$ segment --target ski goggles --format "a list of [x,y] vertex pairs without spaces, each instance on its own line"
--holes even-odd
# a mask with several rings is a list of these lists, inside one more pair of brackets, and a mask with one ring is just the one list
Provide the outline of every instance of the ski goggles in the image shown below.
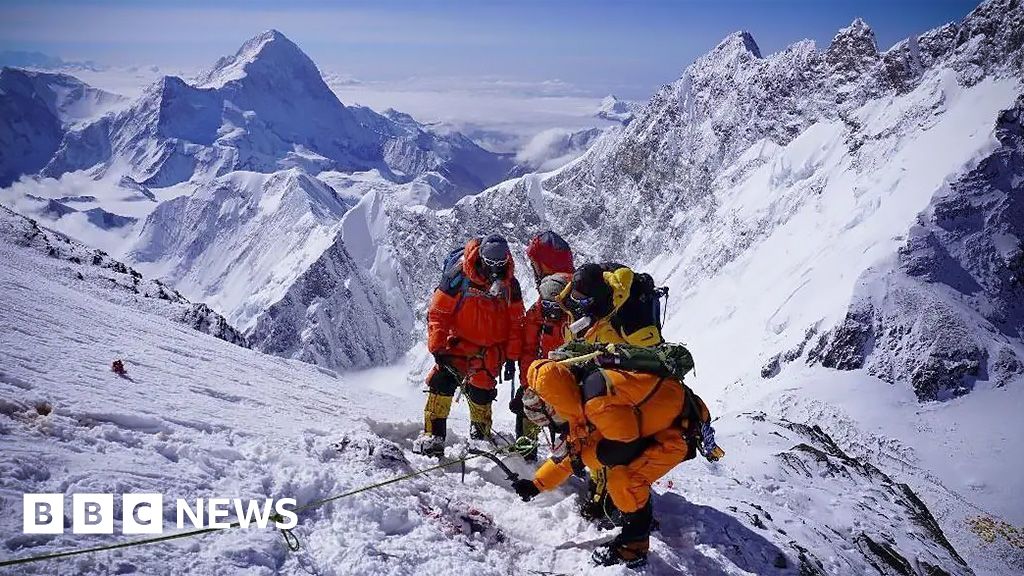
[[565,307],[571,312],[574,317],[578,319],[586,315],[596,300],[592,297],[584,296],[574,290],[568,296],[565,301]]
[[489,258],[480,253],[480,260],[484,268],[491,272],[492,276],[499,276],[504,274],[510,258],[507,255],[499,260]]
[[570,304],[585,309],[590,307],[593,303],[595,299],[593,297],[581,296],[578,292],[574,292],[570,293],[568,300]]
[[541,307],[544,317],[553,319],[560,318],[566,313],[565,309],[557,302],[545,300],[541,300]]
[[480,253],[480,259],[486,266],[491,267],[503,266],[507,264],[509,259],[508,255],[503,256],[500,260],[488,258],[488,257]]

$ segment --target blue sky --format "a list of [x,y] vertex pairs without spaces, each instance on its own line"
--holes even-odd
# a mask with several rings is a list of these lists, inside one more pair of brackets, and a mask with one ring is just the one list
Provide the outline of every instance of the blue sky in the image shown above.
[[200,67],[233,50],[245,39],[266,28],[277,28],[298,43],[321,66],[362,79],[386,80],[414,76],[495,76],[532,81],[559,79],[587,93],[616,93],[635,98],[648,95],[657,86],[675,79],[688,62],[715,45],[722,36],[739,29],[750,31],[766,54],[808,37],[825,46],[837,30],[859,15],[870,23],[883,49],[907,36],[961,17],[974,7],[974,1],[944,0],[867,1],[819,0],[756,1],[752,0],[686,1],[446,1],[418,0],[363,2],[203,2],[179,0],[142,2],[3,2],[0,6],[0,49],[37,50],[70,59],[90,59],[115,65],[154,64],[169,67]]
[[87,0],[57,2],[0,0],[0,50],[39,51],[73,61],[90,60],[113,67],[103,72],[75,71],[83,81],[130,97],[163,74],[189,76],[234,52],[246,39],[270,27],[282,31],[313,58],[342,102],[403,111],[424,122],[442,123],[462,131],[490,149],[509,151],[530,149],[556,135],[603,124],[592,116],[606,93],[643,102],[661,85],[677,80],[686,66],[734,30],[750,31],[766,55],[807,37],[824,49],[838,30],[860,16],[873,27],[882,50],[906,37],[964,17],[977,2],[957,0],[850,1],[844,0],[621,0],[465,0],[392,0],[336,2],[243,0],[239,1],[152,0],[135,2]]

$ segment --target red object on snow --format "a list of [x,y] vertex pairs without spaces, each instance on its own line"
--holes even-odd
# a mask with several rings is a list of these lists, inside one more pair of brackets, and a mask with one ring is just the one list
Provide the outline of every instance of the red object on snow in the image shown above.
[[119,359],[112,362],[111,370],[116,374],[123,376],[127,374],[126,370],[122,361]]

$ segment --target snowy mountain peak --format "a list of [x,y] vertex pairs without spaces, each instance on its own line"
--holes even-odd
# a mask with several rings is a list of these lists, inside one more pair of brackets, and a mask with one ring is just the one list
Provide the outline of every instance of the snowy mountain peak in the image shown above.
[[825,53],[825,60],[829,67],[849,81],[870,69],[877,61],[879,56],[874,33],[865,21],[857,17],[849,26],[840,30],[833,39]]
[[254,74],[288,75],[294,78],[315,79],[322,83],[320,73],[314,62],[293,42],[277,30],[270,29],[247,40],[234,55],[220,58],[211,69],[198,77],[196,83],[198,87],[211,88],[219,88],[230,82],[242,80]]
[[603,98],[598,109],[595,113],[595,117],[607,120],[619,122],[626,124],[632,117],[637,107],[636,103],[619,99],[614,95],[609,95]]
[[0,95],[11,97],[13,91],[29,98],[40,98],[62,124],[68,125],[88,120],[99,116],[109,111],[123,101],[123,97],[91,86],[70,75],[29,70],[4,66],[0,71]]
[[873,37],[873,32],[867,22],[858,16],[851,22],[850,26],[841,30],[840,34],[848,31],[852,32],[855,31],[861,34],[871,34]]
[[712,53],[727,53],[731,55],[746,53],[756,58],[762,58],[759,47],[751,34],[745,31],[738,31],[729,35],[719,43]]
[[67,131],[98,118],[122,104],[123,99],[119,96],[90,86],[70,76],[5,67],[0,72],[0,187],[7,186],[23,175],[36,172],[44,167],[60,146],[61,141]]

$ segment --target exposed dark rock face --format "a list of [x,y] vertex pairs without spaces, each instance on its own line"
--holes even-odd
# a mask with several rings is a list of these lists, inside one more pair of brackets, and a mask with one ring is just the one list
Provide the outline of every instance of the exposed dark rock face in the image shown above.
[[1013,107],[999,114],[994,133],[1000,145],[972,169],[937,194],[929,208],[918,217],[898,255],[895,268],[886,272],[870,271],[844,322],[822,338],[807,360],[843,370],[867,367],[869,372],[891,382],[910,380],[920,400],[933,400],[959,396],[969,391],[978,380],[990,380],[1000,386],[1023,373],[1019,352],[1024,330],[1024,285],[1020,282],[1024,219],[1024,96]]
[[265,352],[298,359],[334,369],[360,368],[391,363],[411,345],[411,334],[387,303],[387,299],[376,281],[365,274],[354,262],[342,243],[337,242],[305,272],[296,281],[283,298],[260,315],[250,337],[253,346]]
[[[832,501],[836,516],[830,532],[820,533],[810,538],[825,537],[845,550],[843,559],[823,558],[809,552],[807,541],[789,541],[787,547],[794,557],[800,574],[871,573],[908,576],[953,575],[969,576],[974,573],[947,537],[929,508],[909,485],[897,481],[869,461],[851,455],[821,427],[773,417],[761,411],[738,416],[749,420],[755,432],[778,438],[779,444],[792,446],[773,454],[763,471],[767,480],[794,487],[808,505],[815,506],[816,491],[827,485],[834,494],[843,494],[842,502]],[[738,506],[731,511],[746,513],[751,525],[765,532],[786,535],[789,529],[800,530],[791,524],[782,532],[773,518],[791,510],[784,494],[765,494],[755,504],[744,502],[749,512]],[[845,525],[847,515],[860,519],[854,527]]]

